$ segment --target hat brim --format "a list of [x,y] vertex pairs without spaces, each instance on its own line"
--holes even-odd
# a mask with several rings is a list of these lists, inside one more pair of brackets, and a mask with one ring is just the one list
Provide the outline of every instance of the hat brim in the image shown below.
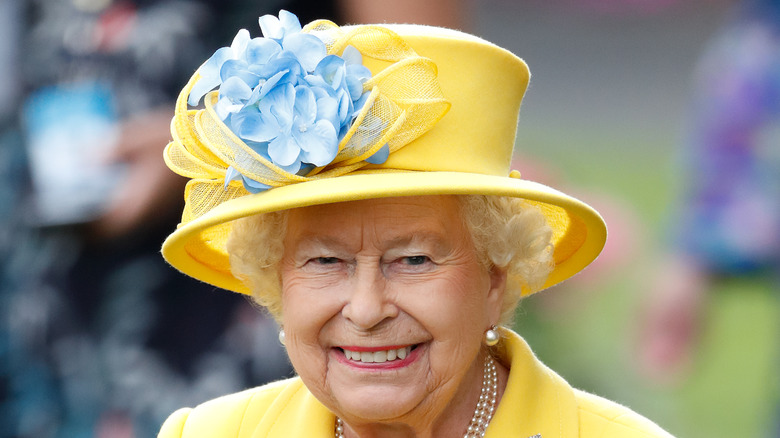
[[293,184],[227,201],[195,219],[181,226],[165,240],[162,250],[163,256],[171,265],[190,276],[223,289],[248,294],[247,286],[231,274],[228,258],[224,245],[232,220],[253,215],[314,205],[386,197],[456,194],[476,194],[505,196],[525,199],[538,206],[554,230],[553,241],[555,245],[555,266],[545,284],[544,289],[559,283],[583,269],[599,255],[606,241],[606,226],[600,215],[585,203],[545,185],[517,178],[458,172],[431,172],[385,171],[365,171],[339,177]]

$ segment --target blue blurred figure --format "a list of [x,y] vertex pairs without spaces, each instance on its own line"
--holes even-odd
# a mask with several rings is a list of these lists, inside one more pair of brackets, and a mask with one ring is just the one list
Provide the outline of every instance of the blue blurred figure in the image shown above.
[[780,267],[780,0],[753,0],[742,5],[736,19],[713,42],[701,61],[695,86],[694,118],[688,154],[687,178],[689,182],[682,215],[682,229],[678,236],[682,249],[700,262],[705,270],[735,275]]
[[641,350],[642,365],[647,373],[659,379],[674,377],[687,369],[691,362],[705,321],[704,314],[714,288],[735,279],[763,279],[773,285],[770,294],[776,303],[780,289],[780,118],[780,0],[750,0],[738,4],[726,26],[713,38],[699,62],[693,85],[694,95],[689,135],[683,159],[683,193],[672,234],[673,241],[646,309]]

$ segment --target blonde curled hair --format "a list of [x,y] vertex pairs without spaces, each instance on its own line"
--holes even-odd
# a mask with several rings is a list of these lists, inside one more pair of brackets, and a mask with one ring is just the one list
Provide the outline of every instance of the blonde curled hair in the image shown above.
[[[553,267],[552,231],[540,210],[523,199],[482,195],[457,195],[464,222],[470,233],[480,261],[486,269],[505,269],[507,273],[507,282],[502,305],[501,324],[506,325],[511,324],[517,304],[522,296],[532,293],[542,287]],[[281,277],[278,267],[284,251],[283,239],[286,232],[287,210],[252,216],[235,221],[227,243],[233,275],[245,282],[251,291],[255,303],[267,309],[277,322],[282,323]]]

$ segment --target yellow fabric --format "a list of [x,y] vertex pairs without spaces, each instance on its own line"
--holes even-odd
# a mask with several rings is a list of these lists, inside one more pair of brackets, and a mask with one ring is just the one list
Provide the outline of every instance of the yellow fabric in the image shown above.
[[[539,434],[543,438],[672,438],[669,434],[650,421],[627,408],[602,398],[573,389],[562,378],[538,361],[522,338],[509,330],[502,330],[502,348],[497,352],[499,360],[511,368],[505,393],[486,432],[485,438],[530,438]],[[297,377],[219,398],[192,409],[182,409],[169,416],[157,438],[333,438],[335,417],[315,399]]]
[[[413,25],[361,26],[334,28],[324,22],[316,22],[305,28],[311,32],[324,32],[335,39],[329,49],[337,53],[347,41],[364,51],[364,63],[374,74],[370,87],[406,111],[386,129],[392,129],[400,119],[407,128],[382,134],[397,146],[383,165],[370,165],[353,161],[363,156],[353,157],[309,177],[297,177],[263,193],[249,194],[236,182],[224,190],[222,179],[230,154],[207,145],[205,127],[198,128],[197,118],[206,118],[209,110],[193,111],[186,108],[187,87],[182,94],[172,127],[174,140],[166,151],[166,162],[176,171],[191,178],[184,195],[187,201],[181,224],[163,245],[163,255],[170,264],[186,274],[219,287],[247,294],[249,290],[230,273],[225,244],[233,220],[250,215],[317,204],[381,197],[444,194],[485,194],[524,198],[539,206],[554,230],[555,266],[544,287],[552,286],[576,274],[596,258],[606,241],[606,227],[600,215],[585,203],[548,187],[519,178],[518,172],[510,174],[519,110],[530,77],[526,64],[510,52],[474,36],[446,29]],[[451,104],[449,110],[439,121],[438,117],[446,110],[445,100]],[[407,75],[423,79],[410,83],[406,80]],[[422,134],[415,127],[419,125],[429,130]],[[339,176],[329,172],[349,172]],[[419,92],[422,100],[412,97]],[[223,133],[216,137],[231,137]]]

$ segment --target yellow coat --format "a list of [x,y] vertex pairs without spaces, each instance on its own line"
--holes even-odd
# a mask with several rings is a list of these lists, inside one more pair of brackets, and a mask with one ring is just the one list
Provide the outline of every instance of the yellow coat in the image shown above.
[[[648,420],[625,407],[599,397],[572,388],[559,376],[539,361],[522,338],[510,331],[504,329],[498,359],[505,364],[509,364],[510,371],[507,387],[484,438],[531,438],[539,436],[543,438],[672,438],[669,434]],[[164,424],[157,438],[333,438],[335,417],[310,393],[298,377],[211,400],[193,409],[181,409],[172,414]]]

